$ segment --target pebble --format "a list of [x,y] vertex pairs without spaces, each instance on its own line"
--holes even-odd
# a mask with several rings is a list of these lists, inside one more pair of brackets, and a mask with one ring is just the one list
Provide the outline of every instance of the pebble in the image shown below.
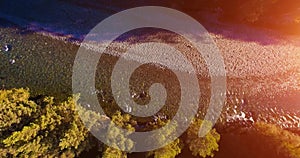
[[12,47],[11,45],[7,44],[4,46],[4,51],[6,52],[11,51]]
[[244,99],[241,99],[241,104],[243,105],[245,103]]
[[135,98],[142,99],[146,97],[147,97],[147,93],[144,91],[139,94],[135,93],[134,93],[130,96],[133,98]]
[[132,111],[132,107],[126,104],[126,108],[125,112],[131,113]]
[[10,59],[9,62],[10,64],[14,64],[16,62],[15,59]]
[[135,98],[139,95],[137,93],[133,93],[131,96],[133,98]]

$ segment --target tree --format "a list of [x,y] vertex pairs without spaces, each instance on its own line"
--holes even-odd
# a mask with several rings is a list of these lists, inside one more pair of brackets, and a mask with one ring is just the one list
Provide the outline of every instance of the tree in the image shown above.
[[[136,122],[132,120],[130,115],[128,114],[123,114],[119,111],[117,111],[112,117],[112,121],[108,128],[108,131],[105,137],[107,137],[104,139],[107,139],[111,146],[105,146],[105,148],[103,154],[103,158],[125,158],[127,157],[127,153],[123,151],[130,151],[134,146],[134,142],[130,139],[128,137],[131,133],[135,131],[134,127],[132,126],[137,123]],[[127,131],[123,131],[118,128],[123,128]]]
[[254,124],[259,133],[264,136],[269,143],[269,145],[272,145],[276,151],[277,152],[281,153],[282,155],[286,155],[286,157],[293,158],[300,158],[300,136],[293,133],[289,131],[283,129],[275,125],[262,122],[258,122]]
[[[29,89],[13,89],[11,90],[0,90],[0,115],[3,119],[0,120],[0,132],[1,136],[0,145],[0,157],[59,157],[74,157],[79,155],[82,151],[87,150],[96,145],[98,141],[88,132],[88,130],[81,121],[77,111],[76,110],[76,97],[70,97],[68,100],[61,103],[56,103],[53,97],[44,97],[39,105],[30,98]],[[82,108],[81,111],[87,113],[91,113],[99,119],[103,117],[90,111],[87,111]]]
[[[147,155],[148,157],[153,155],[154,157],[155,158],[175,158],[175,156],[176,156],[181,153],[181,152],[183,145],[180,140],[180,139],[177,138],[177,139],[161,148],[157,149],[153,151],[148,152]],[[174,126],[170,126],[170,128],[162,133],[157,134],[159,135],[154,135],[154,138],[150,138],[156,140],[158,144],[164,144],[171,135],[175,133],[176,127]],[[158,120],[152,123],[149,123],[148,125],[150,129],[157,129],[165,125],[170,122],[170,120],[164,121],[159,118],[158,119]]]
[[[112,122],[109,124],[108,117],[86,109],[76,103],[79,97],[75,96],[69,97],[66,101],[60,102],[56,101],[53,97],[47,97],[31,98],[28,89],[14,89],[10,90],[0,90],[0,97],[0,157],[69,157],[78,157],[83,151],[87,151],[92,148],[101,151],[104,158],[127,158],[127,151],[131,151],[135,145],[130,136],[135,130],[137,122],[132,119],[131,115],[122,113],[118,111],[111,118]],[[218,142],[220,138],[219,134],[214,129],[207,135],[203,138],[198,138],[198,130],[202,122],[201,120],[195,120],[192,124],[187,133],[188,137],[187,144],[194,155],[207,156],[212,156],[214,151],[218,150]],[[148,156],[153,156],[156,158],[173,158],[182,152],[183,142],[178,138],[172,142],[159,149],[148,152]],[[175,134],[176,130],[176,125],[172,125],[170,128],[157,135],[154,135],[150,138],[157,141],[153,143],[163,144]],[[159,117],[156,121],[147,123],[146,127],[150,130],[157,129],[168,124],[170,120],[163,121]],[[110,146],[105,146],[92,135],[89,131],[101,133],[102,131],[109,131],[103,136],[110,144]],[[127,129],[125,131],[119,128]]]
[[35,102],[29,100],[29,94],[27,89],[11,89],[13,90],[0,91],[0,131],[2,135],[4,130],[5,131],[10,129],[14,125],[16,129],[17,128],[19,123],[24,124],[28,122],[26,118],[31,117],[37,112],[39,108]]
[[149,156],[153,155],[154,157],[155,158],[174,158],[179,154],[180,154],[182,149],[182,145],[180,141],[180,139],[176,139],[176,140],[163,147],[147,153],[147,156]]
[[102,158],[127,158],[127,154],[124,152],[120,150],[116,149],[112,147],[106,146],[105,150],[103,151]]
[[216,150],[217,152],[219,147],[218,143],[220,139],[220,133],[219,135],[216,131],[216,129],[212,129],[209,133],[204,136],[206,137],[200,137],[198,136],[199,130],[202,124],[204,123],[209,124],[210,122],[205,121],[198,119],[194,119],[187,131],[187,138],[186,143],[194,156],[198,156],[205,157],[209,156],[213,157]]

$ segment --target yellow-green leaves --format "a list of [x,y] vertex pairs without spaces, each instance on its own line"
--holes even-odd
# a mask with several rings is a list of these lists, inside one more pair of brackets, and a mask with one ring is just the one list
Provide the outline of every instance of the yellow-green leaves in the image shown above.
[[102,158],[127,158],[127,154],[117,149],[110,147],[106,147],[106,148],[103,153]]
[[[67,158],[79,156],[81,152],[91,149],[102,151],[98,156],[102,156],[105,158],[127,158],[127,151],[131,151],[136,145],[130,138],[131,134],[135,131],[135,127],[144,126],[149,131],[157,129],[166,125],[171,121],[158,119],[152,122],[138,124],[130,115],[117,112],[111,117],[112,123],[109,124],[108,117],[86,109],[75,102],[79,98],[75,96],[69,98],[63,102],[58,102],[52,97],[41,97],[37,100],[31,100],[28,89],[14,89],[10,90],[0,90],[0,157],[63,157]],[[149,137],[153,141],[145,140],[145,143],[155,143],[165,145],[164,147],[148,152],[147,156],[154,156],[154,158],[173,158],[180,154],[184,143],[191,151],[196,156],[213,156],[213,152],[218,151],[218,143],[220,136],[215,129],[211,130],[204,138],[198,138],[198,132],[203,120],[195,119],[191,125],[187,132],[187,139],[177,138],[172,142],[165,144],[176,133],[177,124],[175,123],[159,133]],[[89,130],[99,134],[106,139],[110,146],[105,146],[89,133]],[[286,144],[283,148],[291,149],[290,144]],[[103,135],[102,131],[109,131]],[[298,153],[293,150],[292,153]]]
[[[76,103],[74,98],[70,97],[67,101],[61,102],[55,102],[54,97],[45,97],[40,99],[38,104],[31,100],[29,92],[27,89],[14,89],[10,90],[4,90],[0,91],[0,133],[1,137],[0,142],[0,147],[1,157],[6,157],[10,156],[17,157],[34,157],[32,158],[41,157],[74,157],[84,150],[97,145],[97,143],[88,143],[95,138],[90,134],[81,121],[76,109]],[[83,107],[80,111],[86,111]],[[98,114],[96,118],[102,118]]]
[[[163,147],[147,153],[147,156],[149,156],[153,155],[154,157],[155,158],[176,158],[174,157],[181,153],[182,146],[183,146],[179,139],[177,138],[172,142],[168,144]],[[169,138],[171,136],[175,133],[176,129],[176,125],[170,125],[169,128],[162,132],[158,135],[154,135],[154,139],[153,137],[152,139],[156,140],[158,144],[165,144],[165,143]],[[162,127],[171,122],[169,121],[171,120],[165,121],[161,120],[159,117],[156,122],[152,123],[149,124],[150,127],[149,128],[153,129],[157,129]]]
[[[134,146],[134,142],[130,139],[128,137],[131,133],[135,131],[134,127],[131,126],[136,123],[135,122],[131,120],[131,116],[128,114],[122,114],[118,110],[112,117],[112,122],[109,126],[108,128],[108,132],[106,136],[106,138],[108,142],[112,147],[108,147],[107,145],[105,151],[104,149],[103,157],[108,158],[122,158],[127,157],[125,152],[122,151],[130,151]],[[121,130],[121,128],[123,128],[126,130]]]
[[217,152],[219,147],[218,143],[220,139],[220,135],[217,133],[215,129],[213,129],[204,137],[199,137],[198,134],[200,127],[202,123],[210,123],[199,119],[194,119],[187,132],[187,138],[186,142],[190,150],[194,156],[198,156],[205,157],[209,156],[213,157],[216,150]]
[[269,145],[274,146],[274,152],[277,152],[284,155],[287,155],[287,157],[292,158],[300,158],[300,136],[293,133],[289,131],[283,129],[275,125],[262,122],[257,122],[255,125],[255,126],[259,133],[266,137],[269,143]]
[[71,126],[64,134],[63,138],[61,139],[60,140],[59,146],[61,147],[61,150],[68,148],[73,147],[76,149],[77,149],[81,142],[84,141],[84,140],[88,133],[84,127],[85,126],[78,126],[74,120],[71,124]]
[[0,131],[3,131],[8,129],[11,125],[20,123],[23,119],[24,121],[26,117],[30,117],[32,114],[36,112],[38,108],[39,108],[35,102],[29,100],[29,94],[28,89],[13,89],[11,90],[0,90]]
[[38,133],[39,129],[40,131],[40,126],[36,124],[32,123],[28,126],[26,126],[20,131],[13,132],[13,134],[4,140],[3,139],[3,143],[7,146],[11,146],[14,145],[19,141],[29,141],[36,137]]
[[154,155],[154,158],[174,158],[179,154],[180,154],[182,149],[182,145],[180,141],[180,139],[176,139],[176,140],[165,146],[159,149],[152,151],[147,154],[149,156]]

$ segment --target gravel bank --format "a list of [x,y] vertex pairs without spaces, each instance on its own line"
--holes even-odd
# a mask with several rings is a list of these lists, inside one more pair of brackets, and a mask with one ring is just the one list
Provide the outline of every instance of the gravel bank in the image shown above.
[[[227,93],[229,106],[237,108],[229,109],[229,113],[234,114],[239,114],[231,110],[238,110],[246,112],[254,109],[259,111],[258,107],[269,108],[277,108],[295,112],[299,111],[300,102],[299,99],[300,65],[300,50],[299,37],[291,37],[283,35],[267,30],[261,30],[253,28],[231,24],[220,24],[205,24],[213,27],[207,27],[213,39],[219,48],[223,56],[226,68],[227,78]],[[11,27],[2,27],[0,30],[0,43],[2,48],[0,52],[0,83],[3,88],[22,87],[28,87],[32,90],[33,94],[52,95],[60,97],[68,95],[72,93],[71,85],[72,67],[77,51],[79,47],[78,43],[70,42],[68,38],[49,35],[48,33],[37,33]],[[109,52],[124,51],[123,47],[138,40],[141,41],[148,39],[169,40],[171,45],[177,48],[187,55],[193,51],[193,47],[181,37],[174,36],[164,32],[159,32],[143,38],[139,36],[128,37],[127,43],[126,39],[118,40],[109,48]],[[200,75],[205,74],[205,62],[198,56],[190,56],[190,58],[195,65]],[[5,51],[4,47],[7,43],[13,47],[10,51]]]

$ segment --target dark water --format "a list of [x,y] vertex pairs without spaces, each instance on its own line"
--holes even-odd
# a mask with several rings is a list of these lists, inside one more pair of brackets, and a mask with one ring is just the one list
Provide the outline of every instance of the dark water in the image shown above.
[[78,40],[82,40],[85,35],[97,24],[103,20],[107,17],[113,14],[128,8],[146,5],[156,5],[165,6],[169,3],[165,2],[149,1],[140,1],[124,2],[115,0],[113,1],[98,0],[92,1],[87,1],[83,2],[79,0],[51,0],[41,1],[29,0],[25,3],[21,0],[16,0],[12,1],[8,0],[2,0],[0,3],[0,18],[8,21],[13,24],[17,25],[30,30],[39,31],[43,31],[52,33],[58,35],[67,36],[67,35],[77,39]]

